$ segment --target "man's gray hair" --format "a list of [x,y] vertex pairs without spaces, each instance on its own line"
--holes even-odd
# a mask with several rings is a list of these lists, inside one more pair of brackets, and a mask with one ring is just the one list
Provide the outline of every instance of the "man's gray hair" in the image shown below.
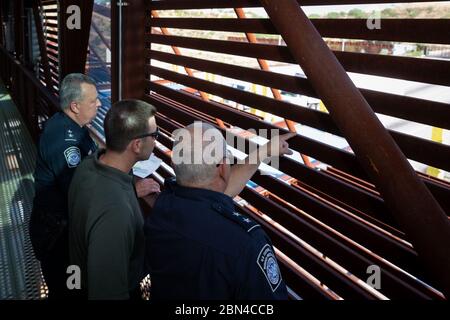
[[172,159],[174,171],[176,175],[177,182],[181,185],[195,186],[200,187],[209,185],[215,177],[217,169],[217,165],[223,160],[227,153],[227,144],[220,131],[213,126],[209,124],[197,121],[187,126],[186,128],[177,130],[174,134],[175,142],[174,140]]
[[96,86],[95,81],[90,77],[86,75],[79,73],[73,73],[66,76],[61,83],[60,88],[59,94],[60,98],[60,106],[63,111],[69,107],[72,102],[78,102],[83,100],[83,94],[81,84],[85,83]]

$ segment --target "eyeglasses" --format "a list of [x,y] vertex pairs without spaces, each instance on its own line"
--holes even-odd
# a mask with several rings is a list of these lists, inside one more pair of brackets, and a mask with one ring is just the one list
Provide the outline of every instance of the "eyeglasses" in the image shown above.
[[153,132],[140,135],[137,136],[132,139],[137,139],[144,138],[150,136],[154,138],[156,140],[158,138],[159,134],[159,128],[158,128]]

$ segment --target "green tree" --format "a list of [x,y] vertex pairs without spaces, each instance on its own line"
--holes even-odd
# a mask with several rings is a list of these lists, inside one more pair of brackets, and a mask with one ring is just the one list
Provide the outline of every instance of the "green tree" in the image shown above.
[[394,10],[390,8],[386,8],[381,11],[381,17],[384,18],[390,18],[395,17],[397,16]]
[[406,10],[409,17],[413,18],[417,16],[419,14],[419,10],[414,8],[407,8]]
[[332,12],[328,13],[326,17],[330,19],[335,19],[339,18],[339,13],[337,12]]
[[366,17],[366,13],[360,9],[356,8],[354,8],[348,12],[348,16],[361,19]]

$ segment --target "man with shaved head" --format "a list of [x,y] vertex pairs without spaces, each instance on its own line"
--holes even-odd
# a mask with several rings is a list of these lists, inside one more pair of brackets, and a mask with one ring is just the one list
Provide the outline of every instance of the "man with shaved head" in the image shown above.
[[286,141],[294,135],[290,133],[272,138],[269,143],[250,154],[243,163],[230,166],[233,159],[227,148],[227,144],[220,131],[210,125],[201,122],[197,122],[174,132],[174,143],[172,161],[176,179],[168,179],[165,184],[165,189],[158,198],[151,214],[145,222],[146,250],[146,262],[150,273],[152,286],[152,299],[287,299],[287,291],[281,275],[270,239],[258,224],[243,214],[236,212],[232,198],[240,193],[265,158],[291,154]]

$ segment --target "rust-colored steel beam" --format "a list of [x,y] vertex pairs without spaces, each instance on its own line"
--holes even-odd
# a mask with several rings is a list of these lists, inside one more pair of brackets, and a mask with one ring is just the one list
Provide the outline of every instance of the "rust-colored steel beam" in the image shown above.
[[[180,56],[182,55],[180,50],[179,48],[175,46],[171,46],[171,47],[173,51],[176,55]],[[209,99],[206,93],[201,91],[198,91],[203,100],[208,101],[209,101]],[[190,77],[194,77],[192,69],[188,68],[189,67],[184,67],[184,69],[186,72]],[[166,29],[168,28],[161,27],[160,29],[163,35],[171,35],[171,33]],[[157,18],[159,18],[159,15],[157,11],[153,10],[151,13],[152,17]]]
[[[258,63],[261,69],[265,71],[269,71],[270,69],[265,59],[257,58]],[[291,120],[285,119],[285,122],[289,131],[297,133],[295,126],[295,122]],[[246,14],[242,8],[233,8],[236,14],[239,19],[246,19]],[[246,32],[246,37],[249,43],[258,43],[256,36],[252,33]],[[281,95],[278,89],[270,87],[271,93],[272,91],[273,97],[277,100],[283,100]],[[300,154],[304,163],[309,167],[312,167],[311,162],[308,156]]]
[[4,30],[3,13],[3,5],[1,0],[0,1],[0,46],[4,46],[4,37],[5,39]]
[[111,9],[105,6],[94,3],[93,10],[93,12],[104,17],[108,19],[111,19]]
[[42,5],[41,0],[37,0],[33,2],[33,12],[36,29],[37,34],[40,53],[42,64],[44,71],[46,86],[52,94],[54,92],[53,88],[52,83],[51,73],[45,40],[43,29],[43,25],[41,15],[39,9]]
[[[381,270],[383,282],[381,293],[393,299],[412,298],[429,298],[442,299],[442,296],[438,295],[426,285],[415,279],[408,276],[386,261],[388,257],[379,255],[358,244],[356,244],[351,240],[330,227],[319,222],[302,213],[302,208],[293,208],[288,206],[283,198],[278,194],[269,192],[267,196],[262,195],[253,189],[246,187],[239,196],[256,207],[282,226],[289,226],[289,230],[295,234],[301,235],[302,240],[306,242],[323,253],[323,254],[349,271],[360,279],[367,279],[366,269],[368,265],[378,265]],[[262,180],[271,180],[267,177],[263,177]],[[402,268],[401,264],[396,266]]]
[[295,0],[280,0],[276,1],[262,0],[262,3],[276,28],[283,37],[296,61],[300,64],[313,86],[327,106],[334,121],[349,142],[363,168],[372,178],[394,216],[411,241],[431,276],[435,278],[439,288],[449,298],[450,292],[450,222],[442,209],[417,175],[360,92],[353,83],[314,27]]
[[[208,94],[202,91],[198,91],[202,99],[206,101],[209,101]],[[179,56],[182,56],[181,52],[179,48],[175,46],[171,46],[172,49],[175,54]],[[184,67],[185,72],[191,77],[194,77],[193,70],[187,67]],[[226,128],[225,124],[224,123],[221,119],[217,118],[216,119],[216,123],[222,128]],[[171,35],[167,28],[161,27],[160,29],[163,35]],[[152,17],[157,18],[159,18],[159,15],[157,11],[153,10],[151,12]]]
[[104,36],[101,31],[98,27],[94,20],[92,18],[92,22],[91,25],[95,32],[98,34],[102,41],[109,50],[111,51],[111,46],[110,41],[107,40]]
[[[118,36],[111,36],[111,103],[117,102],[119,97],[119,65],[123,63],[119,57],[119,41]],[[118,35],[120,30],[119,29],[119,6],[113,4],[110,9],[109,15],[111,19],[111,35]],[[96,5],[94,2],[94,9]],[[95,10],[95,12],[99,12]],[[145,21],[145,17],[143,20]],[[145,49],[145,42],[144,47]]]
[[145,43],[143,39],[145,35],[145,26],[147,15],[146,6],[146,0],[135,0],[133,1],[124,1],[112,2],[111,9],[111,34],[113,35],[111,39],[112,57],[112,102],[116,102],[119,99],[141,99],[145,91],[145,78],[146,74],[143,71],[145,64]]
[[[59,0],[58,22],[58,37],[60,70],[60,81],[68,74],[75,72],[84,73],[86,64],[91,22],[94,0]],[[67,23],[70,13],[66,10],[72,5],[77,5],[81,10],[81,29],[69,29]]]
[[95,48],[93,46],[89,45],[89,49],[94,55],[98,60],[100,65],[105,69],[107,73],[111,74],[111,71],[107,64],[97,52]]
[[24,57],[24,5],[23,0],[17,0],[13,2],[14,25],[14,34],[15,38],[14,45],[14,50],[19,61],[23,61]]

